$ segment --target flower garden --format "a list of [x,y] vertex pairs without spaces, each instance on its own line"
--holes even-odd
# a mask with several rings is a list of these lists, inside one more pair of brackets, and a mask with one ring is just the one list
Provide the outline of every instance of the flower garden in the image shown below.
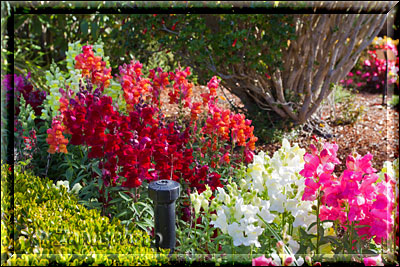
[[[226,107],[226,97],[217,93],[222,79],[217,76],[210,77],[200,98],[194,97],[193,70],[189,67],[179,67],[172,71],[164,71],[162,67],[148,68],[137,60],[126,61],[113,70],[108,56],[112,53],[103,42],[87,43],[77,41],[69,44],[63,61],[52,63],[45,76],[48,91],[37,87],[31,80],[32,73],[7,75],[2,80],[2,90],[6,96],[6,108],[13,110],[14,144],[13,166],[2,162],[1,171],[1,260],[2,265],[147,265],[211,263],[217,265],[240,263],[256,266],[318,266],[328,263],[344,263],[367,265],[398,265],[399,231],[399,160],[387,161],[381,166],[374,165],[374,154],[358,154],[356,146],[343,162],[338,158],[341,148],[337,143],[313,136],[304,147],[287,137],[281,139],[279,148],[273,153],[258,149],[260,139],[255,135],[256,125],[242,113]],[[398,84],[398,57],[395,41],[385,37],[374,41],[364,53],[359,62],[341,83],[345,87],[353,86],[359,89],[367,85],[379,90],[387,67],[390,75],[389,84]],[[176,202],[176,244],[172,254],[169,249],[157,249],[155,245],[154,204],[149,195],[148,185],[157,180],[172,180],[180,183],[180,194]],[[387,64],[376,57],[376,50],[380,47],[394,51],[397,60]],[[178,111],[173,117],[168,113],[171,107]]]

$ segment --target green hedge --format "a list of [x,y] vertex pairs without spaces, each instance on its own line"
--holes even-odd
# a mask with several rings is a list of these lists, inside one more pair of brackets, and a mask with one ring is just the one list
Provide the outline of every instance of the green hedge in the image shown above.
[[11,195],[10,195],[7,181],[7,177],[10,173],[8,166],[1,164],[1,264],[3,264],[7,258],[11,255],[13,240],[9,238],[12,230],[11,217],[11,213],[9,212],[11,203]]
[[[111,220],[100,215],[98,210],[89,210],[78,203],[78,199],[61,186],[60,189],[54,188],[52,181],[36,177],[31,174],[16,170],[14,177],[14,196],[15,212],[14,237],[15,243],[14,254],[7,256],[6,265],[46,265],[54,263],[65,265],[79,265],[83,264],[94,265],[160,265],[168,261],[168,252],[164,251],[160,254],[156,253],[155,249],[151,247],[151,239],[147,233],[134,228],[133,223],[128,227],[123,225],[116,219]],[[7,221],[3,224],[3,194],[7,195],[3,190],[3,177],[7,176],[7,165],[1,166],[2,180],[2,224],[1,228],[2,234],[2,265],[3,263],[3,253],[7,254],[6,249],[10,243],[5,244],[10,241],[7,237],[8,225]]]

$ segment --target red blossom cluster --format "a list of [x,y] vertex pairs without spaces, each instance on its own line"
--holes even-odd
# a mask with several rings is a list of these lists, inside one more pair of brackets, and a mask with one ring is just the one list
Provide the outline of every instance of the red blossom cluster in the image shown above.
[[[145,104],[141,98],[127,117],[114,109],[111,97],[105,96],[97,88],[92,94],[89,80],[89,85],[86,89],[81,87],[80,92],[69,99],[67,108],[62,112],[63,122],[65,129],[61,126],[59,121],[55,119],[53,128],[57,126],[58,136],[62,136],[61,129],[72,136],[70,141],[72,145],[86,145],[89,149],[88,158],[97,158],[102,160],[99,166],[102,171],[102,178],[106,186],[115,186],[118,180],[125,187],[132,188],[140,186],[144,180],[172,179],[190,187],[195,187],[200,191],[205,190],[205,182],[213,188],[213,186],[222,186],[219,180],[220,176],[215,173],[208,173],[208,169],[196,172],[196,168],[190,167],[194,164],[193,150],[186,147],[189,139],[189,129],[183,130],[172,122],[166,125],[162,122],[162,118],[158,118],[158,108]],[[49,136],[48,144],[53,144]],[[68,98],[67,93],[62,98]],[[124,177],[123,181],[118,179]],[[60,148],[59,152],[63,152]]]
[[108,87],[110,83],[110,79],[112,79],[111,72],[111,68],[106,68],[106,62],[104,62],[100,56],[95,56],[91,45],[87,45],[82,47],[83,52],[75,57],[76,62],[75,69],[82,69],[82,77],[89,77],[94,85],[98,85],[102,91],[107,87]]
[[33,128],[29,133],[29,136],[23,136],[25,146],[26,150],[32,150],[36,145],[37,138],[36,136],[36,132]]
[[[166,86],[170,83],[168,78],[170,74],[167,72],[163,72],[162,68],[158,67],[157,69],[153,69],[149,71],[149,78],[152,79],[153,83],[152,82],[153,90],[153,97],[152,102],[156,105],[161,106],[160,97],[161,89],[165,89]],[[156,70],[157,72],[158,75],[156,75]]]
[[[251,161],[256,140],[250,120],[245,120],[245,116],[218,108],[216,99],[219,82],[218,77],[213,77],[208,84],[209,92],[202,95],[203,102],[191,102],[193,84],[186,79],[191,74],[190,68],[178,69],[174,72],[163,72],[162,68],[151,69],[148,78],[142,77],[142,64],[136,61],[120,66],[117,78],[122,86],[128,114],[122,113],[113,106],[112,98],[102,94],[104,86],[93,91],[93,84],[99,84],[109,80],[96,79],[101,76],[95,74],[104,71],[105,64],[100,57],[94,57],[91,46],[83,46],[83,53],[76,57],[76,68],[82,69],[86,80],[86,86],[80,85],[80,91],[75,94],[67,88],[67,92],[61,89],[60,109],[61,115],[53,121],[53,128],[48,130],[49,153],[61,152],[68,153],[65,146],[68,142],[61,133],[70,134],[70,144],[86,146],[89,152],[87,157],[99,159],[104,185],[111,186],[121,183],[125,187],[134,188],[140,186],[144,180],[172,179],[181,183],[184,187],[195,188],[200,192],[204,191],[206,183],[213,189],[222,186],[219,174],[213,171],[217,164],[230,164],[233,147],[225,143],[231,142],[235,145],[243,147],[245,160]],[[173,122],[166,123],[161,112],[160,94],[162,89],[167,89],[171,104],[177,104],[182,108],[188,108],[191,113],[191,122],[187,125],[180,125]],[[194,156],[200,151],[193,151],[193,142],[200,142],[200,150],[208,150],[212,155],[212,163]],[[208,108],[208,119],[204,127],[197,126],[199,114],[203,112],[203,108]],[[195,136],[196,132],[202,137]],[[238,161],[244,159],[237,157]]]
[[175,73],[170,72],[170,76],[171,80],[174,80],[173,88],[174,89],[169,92],[170,100],[170,104],[178,104],[183,101],[184,101],[184,106],[186,107],[190,107],[192,93],[193,83],[188,82],[187,78],[186,77],[191,75],[190,68],[188,67],[184,70],[180,70],[176,69]]

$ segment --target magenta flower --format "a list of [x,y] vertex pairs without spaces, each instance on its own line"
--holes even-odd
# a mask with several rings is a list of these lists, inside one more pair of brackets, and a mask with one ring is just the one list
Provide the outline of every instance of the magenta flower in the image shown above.
[[289,256],[285,259],[284,264],[284,266],[290,266],[294,261],[293,257]]
[[252,266],[276,266],[272,259],[273,258],[267,258],[263,255],[257,258],[252,259]]
[[381,255],[379,254],[378,256],[372,257],[367,257],[363,259],[364,261],[365,266],[384,266],[383,262],[382,261]]
[[304,156],[304,160],[306,163],[303,170],[300,171],[299,174],[307,178],[312,177],[314,177],[314,175],[320,163],[319,158],[318,156],[314,156],[310,154],[306,153]]
[[362,157],[358,154],[356,152],[356,157],[354,158],[353,156],[349,155],[346,161],[346,165],[348,170],[359,172],[363,172],[367,174],[370,174],[376,172],[376,169],[372,168],[372,164],[371,161],[373,157],[373,155],[369,153]]

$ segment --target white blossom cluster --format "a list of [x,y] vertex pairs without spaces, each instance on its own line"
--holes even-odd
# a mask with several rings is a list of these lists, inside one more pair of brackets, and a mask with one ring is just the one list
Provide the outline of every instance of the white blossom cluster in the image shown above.
[[56,185],[52,184],[53,188],[61,189],[59,188],[62,186],[66,188],[68,193],[74,194],[78,195],[79,191],[83,188],[82,187],[79,183],[77,183],[70,189],[69,181],[67,180],[63,180],[65,181],[59,180],[61,181],[57,181]]
[[[249,246],[253,244],[257,247],[261,247],[258,238],[265,230],[266,226],[258,216],[268,223],[278,220],[280,214],[287,211],[295,218],[293,227],[302,226],[307,227],[317,219],[311,214],[313,202],[300,200],[305,186],[303,178],[297,173],[305,167],[303,157],[305,153],[304,149],[299,148],[297,144],[291,147],[289,142],[284,138],[282,146],[271,158],[262,151],[254,157],[253,163],[248,165],[246,177],[240,180],[239,185],[235,183],[229,183],[223,188],[218,188],[214,199],[210,200],[212,193],[209,188],[200,194],[196,193],[191,194],[191,198],[196,214],[200,212],[201,207],[207,212],[216,211],[210,224],[232,237],[234,246]],[[299,248],[299,244],[289,236],[288,245],[295,254]]]
[[252,163],[248,165],[246,179],[248,187],[246,189],[251,191],[254,190],[262,199],[269,200],[270,204],[269,210],[279,213],[289,212],[295,219],[293,223],[293,227],[301,226],[306,227],[316,220],[316,216],[311,214],[313,202],[301,200],[305,186],[304,179],[299,173],[304,167],[304,162],[303,158],[305,153],[305,149],[301,149],[296,143],[292,148],[287,139],[283,139],[281,148],[275,152],[272,158],[262,152],[255,156]]
[[63,73],[54,61],[50,66],[50,70],[46,71],[46,83],[49,87],[50,93],[46,96],[45,105],[46,106],[42,111],[41,119],[47,119],[50,117],[55,117],[57,114],[60,107],[60,103],[59,101],[62,96],[59,90],[63,87],[64,91],[67,85],[70,90],[76,93],[79,89],[79,82],[82,78],[81,77],[81,70],[75,70],[75,56],[82,52],[80,41],[76,41],[78,42],[68,44],[68,50],[66,53],[66,58],[68,73]]

